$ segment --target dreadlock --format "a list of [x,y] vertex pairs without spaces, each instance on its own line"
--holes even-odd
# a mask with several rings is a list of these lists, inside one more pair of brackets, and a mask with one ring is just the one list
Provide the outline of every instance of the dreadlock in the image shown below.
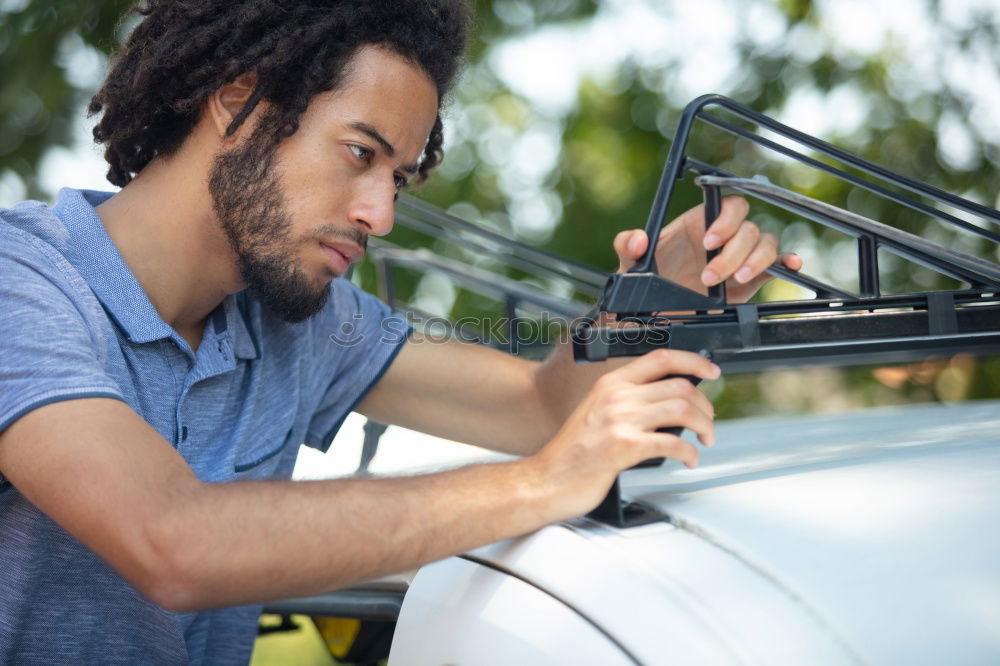
[[[122,47],[104,83],[87,108],[91,116],[104,111],[93,132],[96,143],[106,144],[105,158],[109,164],[108,181],[123,187],[156,156],[174,153],[191,132],[206,101],[214,91],[247,72],[255,72],[258,82],[253,94],[226,131],[234,133],[262,99],[272,106],[267,123],[273,130],[268,138],[275,146],[298,129],[299,118],[315,94],[335,89],[341,82],[347,62],[365,44],[383,45],[424,70],[434,83],[441,101],[453,84],[464,49],[470,16],[466,0],[144,0],[129,13],[144,17]],[[443,134],[439,112],[421,160],[416,180],[422,182],[443,157]]]

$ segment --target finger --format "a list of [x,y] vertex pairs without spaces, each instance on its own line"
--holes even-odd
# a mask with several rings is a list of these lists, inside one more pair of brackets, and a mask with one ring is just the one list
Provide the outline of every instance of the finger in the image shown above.
[[711,400],[689,380],[683,377],[672,377],[640,386],[635,391],[635,399],[647,402],[658,402],[677,398],[687,400],[710,418],[714,418],[715,412]]
[[633,419],[633,426],[648,431],[653,431],[659,428],[679,427],[690,430],[698,435],[703,444],[711,447],[714,443],[714,423],[712,417],[693,403],[684,399],[675,398],[653,403],[638,412]]
[[761,233],[756,246],[752,250],[740,268],[735,271],[733,277],[737,282],[744,284],[762,274],[777,258],[778,239],[775,235],[768,233]]
[[[762,285],[774,278],[764,272],[762,272],[749,282],[743,285],[740,289],[750,295],[754,294]],[[787,253],[779,256],[777,260],[780,264],[794,271],[798,271],[802,268],[803,260],[797,255],[793,253]]]
[[698,465],[699,455],[697,448],[692,444],[675,435],[664,433],[654,432],[648,434],[643,442],[649,445],[646,453],[641,457],[637,458],[636,463],[650,458],[663,457],[682,462],[687,468],[692,469]]
[[619,259],[619,272],[623,272],[633,266],[638,259],[642,256],[646,249],[648,244],[648,238],[643,230],[636,229],[619,232],[616,236],[613,242],[614,249]]
[[605,376],[616,380],[622,380],[637,384],[645,384],[662,378],[668,375],[691,375],[706,379],[717,379],[721,373],[719,367],[701,355],[689,351],[660,349],[648,353]]
[[722,198],[719,216],[709,227],[706,231],[703,240],[703,245],[706,250],[716,249],[724,245],[737,234],[749,211],[749,203],[742,197],[733,195]]
[[756,224],[747,221],[742,223],[736,233],[725,245],[716,257],[707,264],[701,275],[702,282],[708,286],[712,286],[730,277],[737,269],[741,267],[757,244],[760,236],[760,231]]
[[782,265],[794,271],[800,271],[804,263],[802,258],[798,255],[794,253],[787,253],[780,255],[779,260]]

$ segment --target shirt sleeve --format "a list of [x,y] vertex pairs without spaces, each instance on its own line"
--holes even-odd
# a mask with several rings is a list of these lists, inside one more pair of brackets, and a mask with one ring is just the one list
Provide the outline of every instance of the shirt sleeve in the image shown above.
[[97,302],[83,280],[58,252],[28,234],[0,225],[0,252],[0,433],[28,412],[44,405],[63,400],[90,397],[108,397],[124,400],[118,386],[104,368],[105,343],[100,333]]
[[320,373],[318,383],[322,396],[307,429],[304,444],[325,451],[347,416],[363,399],[370,389],[379,381],[411,334],[413,329],[401,315],[392,313],[388,306],[344,279],[336,279],[331,284],[331,302],[317,318],[316,345],[316,357],[325,361],[316,365]]

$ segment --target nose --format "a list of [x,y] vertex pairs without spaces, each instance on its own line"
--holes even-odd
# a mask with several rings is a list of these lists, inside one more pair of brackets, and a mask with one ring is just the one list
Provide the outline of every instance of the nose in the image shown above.
[[356,191],[349,214],[352,222],[360,227],[366,234],[381,236],[389,233],[392,229],[394,217],[394,204],[397,192],[394,180],[390,178],[387,185],[382,179],[367,179]]

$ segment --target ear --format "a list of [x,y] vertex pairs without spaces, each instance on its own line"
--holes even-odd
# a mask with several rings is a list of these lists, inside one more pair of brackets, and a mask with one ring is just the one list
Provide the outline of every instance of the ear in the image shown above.
[[210,120],[220,139],[225,139],[226,132],[233,120],[242,110],[256,88],[257,80],[256,73],[248,72],[241,75],[231,82],[220,87],[209,97],[206,110]]

